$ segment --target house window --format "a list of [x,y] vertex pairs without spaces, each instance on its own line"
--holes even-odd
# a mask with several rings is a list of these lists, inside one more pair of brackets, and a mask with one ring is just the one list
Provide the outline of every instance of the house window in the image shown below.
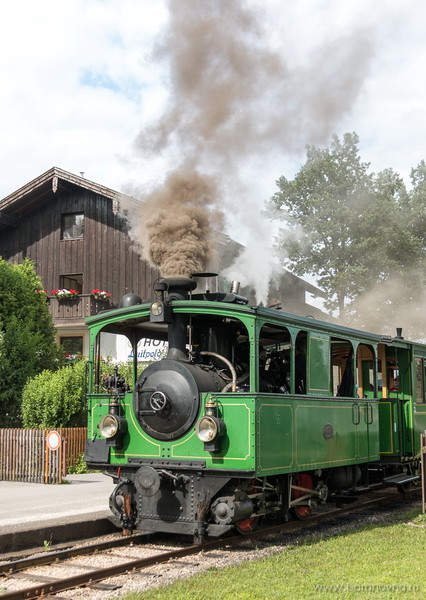
[[62,289],[72,289],[76,290],[80,293],[82,293],[83,285],[83,274],[67,274],[60,276],[60,280],[59,287]]
[[78,239],[83,238],[84,228],[84,213],[72,213],[68,214],[62,214],[61,235],[61,239],[65,240],[68,239]]
[[83,355],[83,336],[61,336],[59,339],[60,346],[63,352],[64,356],[71,355]]

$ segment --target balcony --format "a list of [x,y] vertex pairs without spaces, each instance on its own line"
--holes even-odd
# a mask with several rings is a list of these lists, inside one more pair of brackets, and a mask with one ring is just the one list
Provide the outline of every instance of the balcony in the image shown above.
[[74,298],[64,299],[59,299],[55,296],[48,296],[49,307],[51,315],[55,321],[71,323],[72,322],[76,324],[83,323],[85,318],[89,316],[95,315],[101,311],[112,308],[109,299],[104,300],[96,299],[90,294],[80,294]]

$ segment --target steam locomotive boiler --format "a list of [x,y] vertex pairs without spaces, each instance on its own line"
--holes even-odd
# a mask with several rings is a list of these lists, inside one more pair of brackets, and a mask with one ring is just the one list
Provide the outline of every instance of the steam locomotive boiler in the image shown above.
[[[100,469],[113,477],[116,486],[110,498],[111,520],[124,530],[160,531],[191,535],[198,540],[234,529],[243,533],[252,529],[260,520],[307,516],[317,504],[336,494],[353,493],[367,487],[374,478],[402,487],[418,480],[419,432],[426,428],[425,397],[414,393],[420,373],[424,378],[425,346],[406,342],[402,337],[385,338],[265,308],[248,306],[246,299],[236,293],[197,293],[195,280],[188,278],[161,279],[155,286],[156,297],[149,302],[123,300],[122,306],[87,319],[91,335],[87,402],[89,414],[85,459],[90,467]],[[132,348],[132,375],[125,381],[117,372],[104,383],[101,358],[112,339],[123,339]],[[146,365],[138,362],[138,344],[148,342],[165,346],[165,356]],[[398,390],[391,387],[398,378]]]

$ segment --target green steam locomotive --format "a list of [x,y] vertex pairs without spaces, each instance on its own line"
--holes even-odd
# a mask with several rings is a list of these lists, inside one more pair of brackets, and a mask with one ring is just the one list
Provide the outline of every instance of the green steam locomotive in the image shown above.
[[[145,303],[133,293],[123,297],[120,307],[86,319],[90,332],[89,382],[87,395],[88,435],[84,457],[89,467],[99,469],[112,476],[116,485],[110,498],[111,520],[124,530],[158,531],[192,535],[196,541],[234,529],[243,533],[251,530],[263,519],[285,519],[290,514],[304,519],[320,501],[355,494],[379,481],[405,488],[418,480],[420,435],[426,428],[425,377],[426,345],[405,341],[398,330],[396,337],[384,337],[249,304],[236,290],[222,293],[197,292],[194,279],[179,277],[162,279],[155,284],[155,299]],[[102,357],[117,337],[130,347],[133,358],[133,374],[125,379],[117,370],[106,378],[101,376]],[[138,360],[138,344],[148,343],[162,349],[160,358],[142,369]]]

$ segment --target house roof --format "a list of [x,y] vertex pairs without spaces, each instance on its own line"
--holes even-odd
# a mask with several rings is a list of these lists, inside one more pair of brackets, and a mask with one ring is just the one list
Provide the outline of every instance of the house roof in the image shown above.
[[9,226],[17,225],[21,216],[31,211],[32,209],[51,198],[58,190],[65,189],[69,189],[74,186],[88,190],[108,198],[114,201],[118,201],[123,198],[123,194],[79,176],[73,174],[56,167],[55,166],[0,201],[0,229]]

